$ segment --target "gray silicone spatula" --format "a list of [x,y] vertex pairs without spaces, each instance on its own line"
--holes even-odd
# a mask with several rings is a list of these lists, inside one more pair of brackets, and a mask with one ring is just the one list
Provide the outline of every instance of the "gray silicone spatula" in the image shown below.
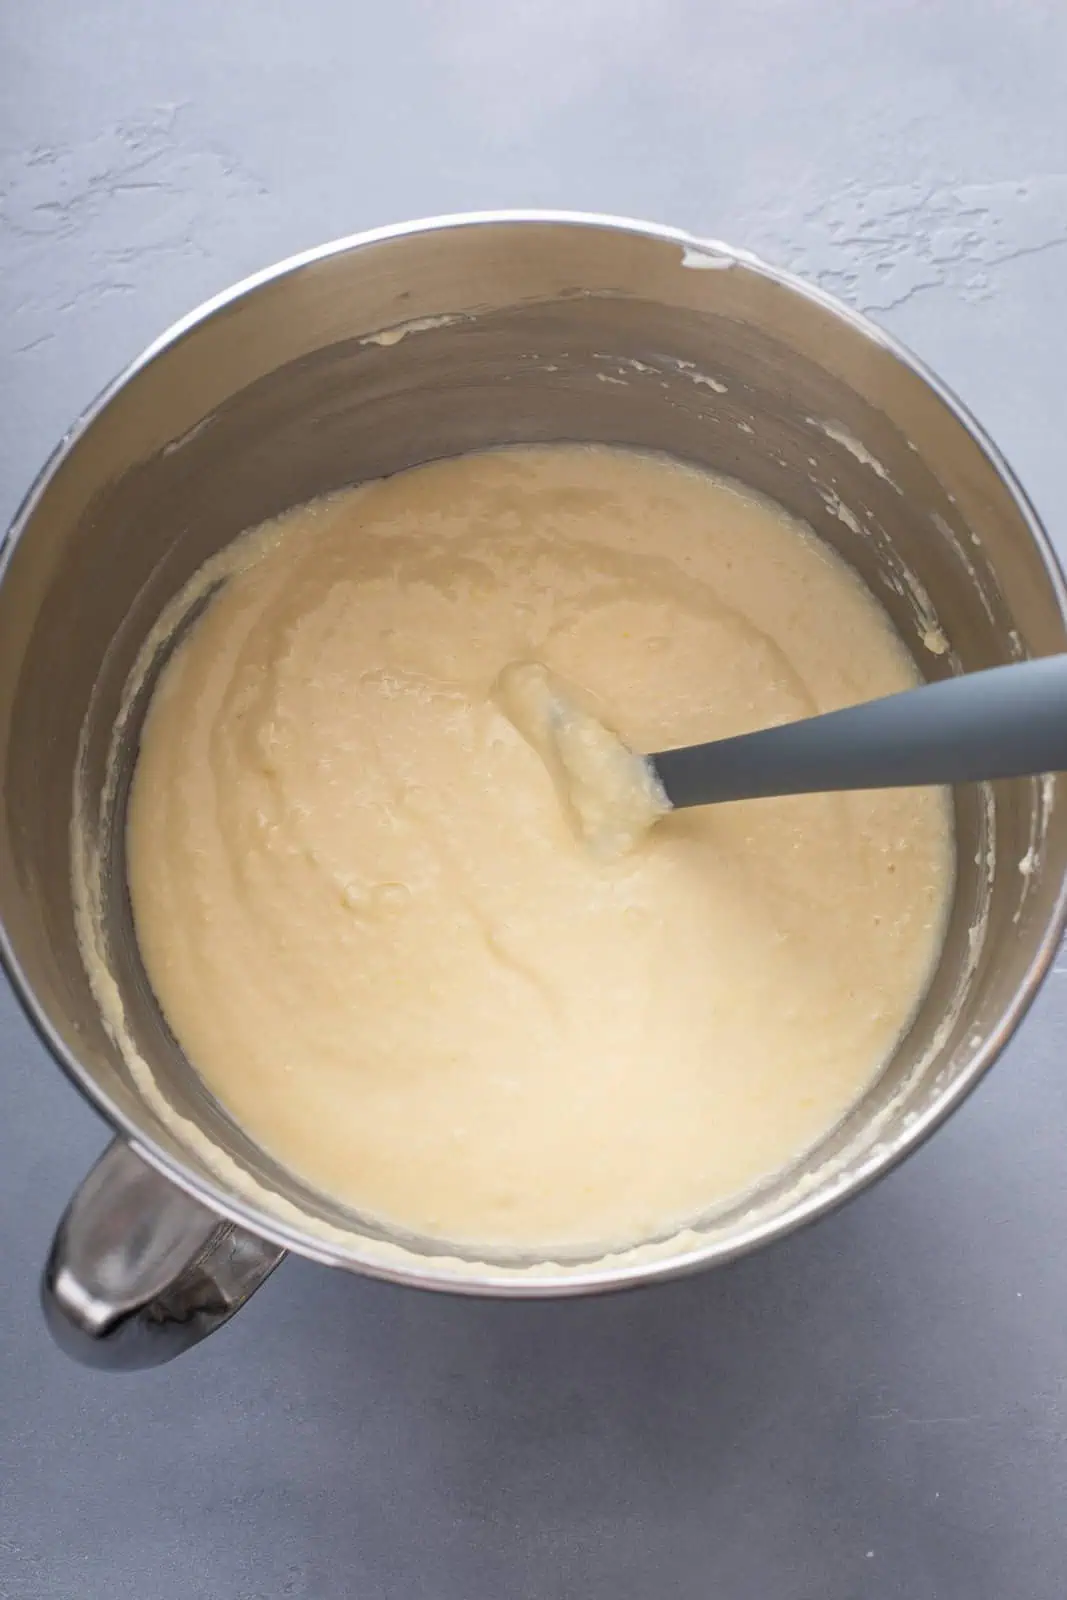
[[972,673],[809,719],[701,745],[674,749],[646,757],[672,806],[681,807],[790,794],[961,783],[1067,770],[1067,655],[1056,656]]

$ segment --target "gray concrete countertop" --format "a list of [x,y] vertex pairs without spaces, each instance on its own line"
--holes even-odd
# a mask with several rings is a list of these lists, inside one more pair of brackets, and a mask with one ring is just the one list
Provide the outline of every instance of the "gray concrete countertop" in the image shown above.
[[[56,1217],[106,1134],[51,1063],[5,989],[0,990],[0,1283],[0,1596],[5,1600],[608,1600],[1061,1600],[1067,1586],[1067,1074],[1067,962],[986,1085],[923,1153],[845,1212],[759,1257],[705,1278],[598,1302],[515,1306],[424,1297],[289,1261],[229,1329],[167,1370],[118,1379],[77,1369],[52,1350],[38,1317],[35,1281]],[[251,269],[340,233],[406,217],[499,205],[565,206],[641,215],[727,237],[799,270],[868,312],[917,349],[970,404],[1012,458],[1054,534],[1067,541],[1063,376],[1067,328],[1067,11],[1058,0],[541,0],[300,0],[7,1],[0,21],[0,523],[69,421],[120,365],[177,315]]]

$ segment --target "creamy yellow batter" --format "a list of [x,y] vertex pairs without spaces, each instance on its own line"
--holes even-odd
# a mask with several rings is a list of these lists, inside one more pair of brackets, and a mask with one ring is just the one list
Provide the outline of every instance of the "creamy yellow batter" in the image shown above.
[[574,826],[543,758],[512,722],[499,677],[511,662],[544,663],[636,750],[664,749],[794,719],[912,685],[916,670],[874,599],[811,532],[737,487],[660,459],[611,449],[525,447],[440,462],[312,504],[246,536],[229,558],[230,578],[165,668],[145,723],[130,803],[127,862],[136,927],[148,973],[171,1027],[209,1086],[255,1139],[312,1184],[366,1216],[461,1246],[549,1253],[622,1245],[668,1231],[746,1192],[807,1149],[839,1119],[877,1073],[919,1000],[937,953],[953,871],[948,805],[935,790],[801,797],[670,813],[622,850],[594,851]]

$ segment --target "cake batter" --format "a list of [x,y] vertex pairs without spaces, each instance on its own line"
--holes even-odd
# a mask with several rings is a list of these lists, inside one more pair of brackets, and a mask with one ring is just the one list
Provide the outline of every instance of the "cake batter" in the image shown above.
[[604,448],[521,447],[434,463],[303,507],[240,540],[225,558],[230,577],[164,669],[143,729],[127,824],[130,894],[144,963],[170,1026],[210,1088],[251,1135],[293,1171],[364,1216],[462,1247],[546,1254],[622,1246],[685,1224],[753,1188],[825,1135],[875,1077],[919,1001],[938,951],[953,874],[946,797],[932,790],[794,797],[671,813],[600,852],[577,830],[541,753],[515,725],[500,692],[510,663],[540,663],[582,694],[582,704],[638,751],[695,743],[809,715],[914,685],[915,666],[875,600],[812,532],[736,486],[660,458]]

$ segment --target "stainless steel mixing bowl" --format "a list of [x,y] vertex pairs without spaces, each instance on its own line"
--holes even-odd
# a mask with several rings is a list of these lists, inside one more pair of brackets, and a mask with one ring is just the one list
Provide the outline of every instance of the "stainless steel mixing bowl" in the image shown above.
[[[516,1270],[516,1262],[459,1262],[436,1246],[387,1239],[282,1171],[238,1130],[185,1062],[156,1009],[133,943],[121,845],[124,797],[140,706],[135,705],[114,803],[101,805],[109,741],[131,664],[162,608],[204,559],[244,528],[317,494],[440,456],[515,441],[607,441],[663,451],[737,477],[808,521],[853,565],[887,607],[929,678],[1067,649],[1064,585],[1046,536],[999,454],[941,385],[885,335],[827,297],[730,248],[654,226],[597,216],[507,213],[439,219],[343,239],[248,280],[178,324],[115,383],[62,443],[22,507],[6,543],[0,594],[0,906],[5,966],[33,1021],[74,1084],[106,1117],[118,1135],[64,1216],[44,1279],[45,1313],[60,1343],[83,1360],[118,1367],[164,1361],[229,1317],[289,1248],[319,1261],[430,1288],[516,1296],[576,1294],[665,1277],[739,1256],[827,1211],[896,1163],[946,1117],[998,1056],[1046,972],[1064,924],[1067,816],[1060,779],[957,792],[958,881],[943,956],[924,1004],[878,1085],[799,1167],[687,1238],[635,1257]],[[235,1163],[230,1175],[144,1097],[103,1024],[78,948],[71,891],[71,817],[76,794],[94,820],[107,908],[109,960],[132,1034],[172,1107]]]

